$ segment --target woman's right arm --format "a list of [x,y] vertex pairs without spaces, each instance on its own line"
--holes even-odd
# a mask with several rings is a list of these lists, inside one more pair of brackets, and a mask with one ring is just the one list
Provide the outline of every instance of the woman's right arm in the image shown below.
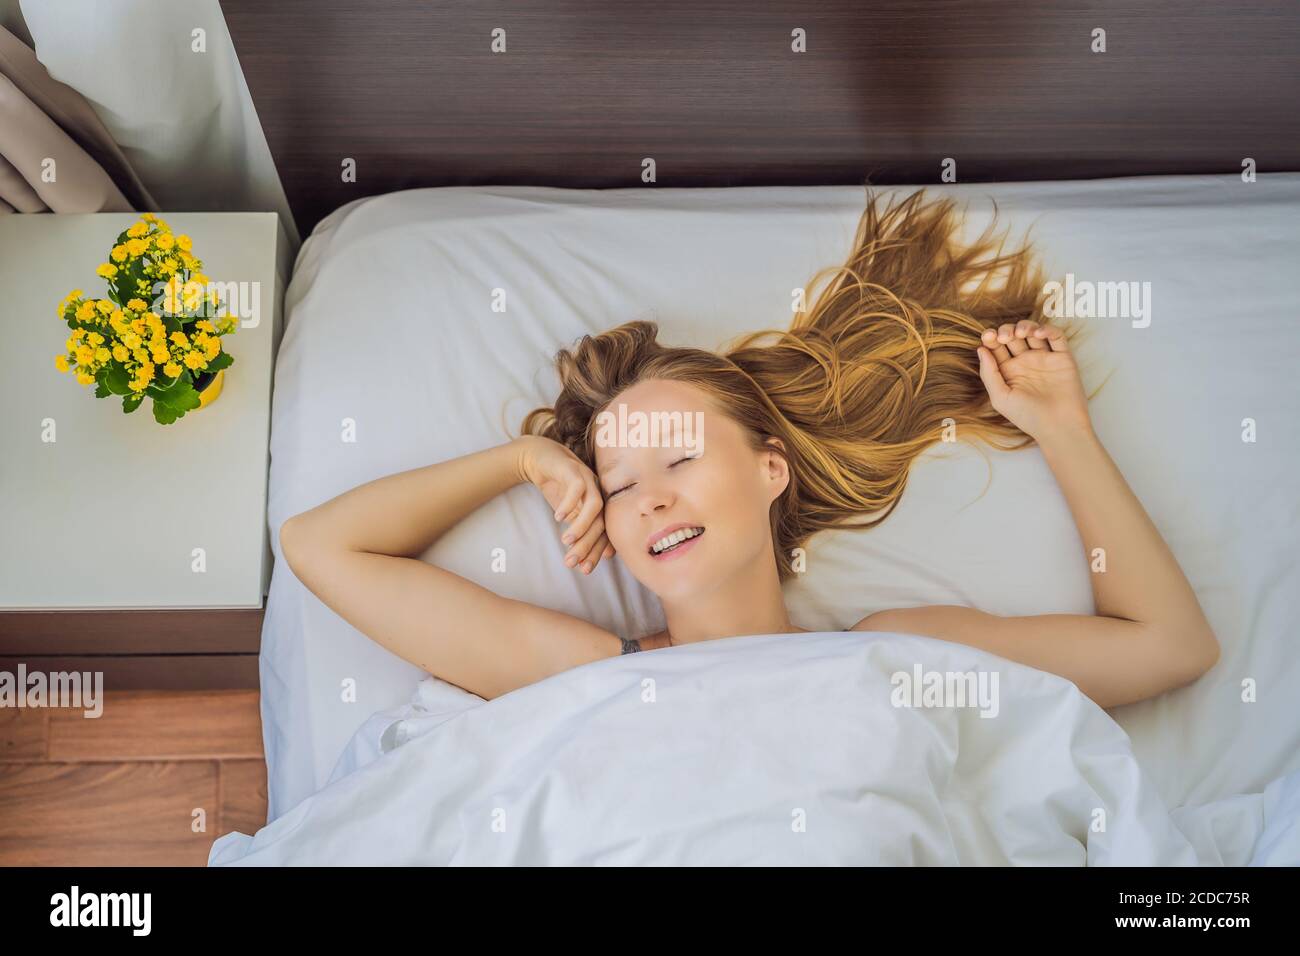
[[566,533],[579,536],[569,552],[591,569],[610,552],[601,521],[603,498],[591,472],[566,448],[548,439],[529,436],[479,452],[370,482],[285,521],[278,532],[282,554],[298,579],[331,609],[377,643],[432,674],[488,699],[570,668],[620,653],[620,640],[610,632],[572,616],[506,598],[450,572],[425,563],[417,557],[450,528],[481,505],[518,484],[531,480],[570,523]]

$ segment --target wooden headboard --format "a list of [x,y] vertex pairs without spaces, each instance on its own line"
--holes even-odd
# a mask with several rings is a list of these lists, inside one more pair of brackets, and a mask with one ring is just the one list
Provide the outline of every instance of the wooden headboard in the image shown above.
[[[1300,8],[1294,0],[1240,0],[1204,5],[1186,0],[747,0],[275,0],[221,0],[235,47],[300,228],[305,236],[326,213],[352,199],[411,187],[462,184],[534,184],[579,187],[643,186],[644,159],[654,159],[656,186],[940,182],[944,159],[953,159],[958,181],[1050,179],[1150,174],[1240,171],[1247,156],[1263,171],[1300,170]],[[344,159],[356,161],[356,182],[342,181]],[[493,52],[493,30],[504,30],[505,52]],[[804,31],[806,52],[794,52],[796,30]]]

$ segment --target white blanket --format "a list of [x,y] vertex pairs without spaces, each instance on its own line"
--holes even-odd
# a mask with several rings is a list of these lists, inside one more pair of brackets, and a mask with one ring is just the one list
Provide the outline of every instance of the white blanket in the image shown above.
[[964,646],[908,635],[824,632],[725,639],[612,658],[571,670],[489,702],[430,679],[411,705],[362,729],[376,753],[254,835],[230,834],[215,842],[211,865],[454,864],[903,864],[1172,865],[1300,862],[1297,776],[1280,781],[1264,793],[1170,813],[1138,765],[1127,736],[1112,719],[1067,681]]
[[[643,315],[659,320],[665,342],[713,347],[739,333],[790,322],[791,290],[846,254],[865,199],[862,188],[563,190],[522,187],[420,189],[357,201],[330,215],[305,244],[286,297],[287,325],[275,372],[268,520],[277,554],[262,641],[261,686],[271,820],[326,785],[349,741],[373,714],[403,706],[426,675],[358,632],[307,592],[279,557],[276,535],[284,519],[371,479],[472,452],[506,439],[528,410],[555,398],[552,353],[577,338]],[[1051,275],[1098,281],[1150,281],[1153,311],[1149,328],[1116,319],[1092,320],[1079,351],[1089,389],[1106,384],[1091,405],[1096,428],[1192,582],[1224,651],[1219,665],[1191,687],[1112,711],[1167,806],[1197,805],[1252,792],[1300,768],[1300,656],[1295,653],[1295,622],[1300,619],[1300,518],[1295,477],[1300,470],[1300,336],[1294,268],[1300,248],[1300,174],[1276,174],[1247,185],[1234,175],[940,187],[935,192],[971,204],[970,233],[979,234],[996,207],[1015,233],[1030,227]],[[808,570],[784,589],[793,621],[809,629],[843,629],[875,610],[933,604],[967,604],[995,614],[1092,613],[1091,578],[1072,516],[1040,451],[982,455],[971,446],[938,444],[915,466],[898,511],[872,532],[827,532],[809,541]],[[438,541],[424,558],[511,599],[546,605],[631,637],[663,628],[660,605],[615,559],[587,578],[565,569],[552,517],[536,489],[519,487],[481,508]],[[510,554],[509,573],[497,573],[484,541]],[[1258,441],[1241,440],[1246,418],[1258,423]],[[505,293],[506,312],[492,311],[497,288]]]

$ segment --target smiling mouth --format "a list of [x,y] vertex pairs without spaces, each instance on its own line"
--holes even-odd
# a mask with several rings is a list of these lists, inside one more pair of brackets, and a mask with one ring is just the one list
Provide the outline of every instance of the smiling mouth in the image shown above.
[[647,550],[651,556],[659,556],[674,552],[688,542],[700,536],[705,532],[705,528],[701,526],[691,528],[681,529],[657,541]]

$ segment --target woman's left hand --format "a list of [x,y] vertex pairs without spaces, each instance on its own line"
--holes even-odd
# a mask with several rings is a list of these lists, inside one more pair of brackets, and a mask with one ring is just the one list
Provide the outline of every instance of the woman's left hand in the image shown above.
[[1076,363],[1063,331],[1058,327],[1023,319],[1015,325],[1008,324],[984,331],[981,346],[977,348],[980,375],[989,395],[993,408],[1031,437],[1040,442],[1054,433],[1092,429],[1087,403]]

